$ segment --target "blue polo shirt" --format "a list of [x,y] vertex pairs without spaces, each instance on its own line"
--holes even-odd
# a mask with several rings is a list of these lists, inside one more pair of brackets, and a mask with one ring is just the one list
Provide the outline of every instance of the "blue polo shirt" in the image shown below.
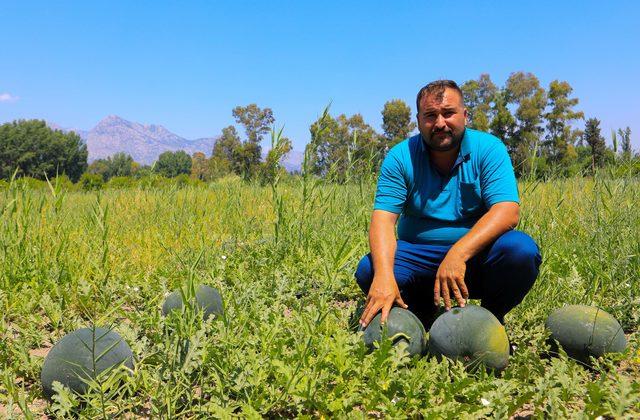
[[397,231],[399,239],[414,243],[442,245],[452,245],[465,234],[492,205],[501,202],[519,202],[518,191],[512,164],[504,144],[495,136],[466,127],[457,159],[448,177],[441,175],[431,163],[428,151],[419,134],[403,141],[392,148],[388,153],[382,164],[378,180],[374,208],[400,214]]

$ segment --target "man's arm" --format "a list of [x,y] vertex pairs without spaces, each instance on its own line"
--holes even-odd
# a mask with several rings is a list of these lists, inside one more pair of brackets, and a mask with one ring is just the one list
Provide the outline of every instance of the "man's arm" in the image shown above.
[[434,286],[434,304],[439,305],[441,296],[444,301],[445,309],[449,310],[451,306],[450,293],[462,308],[469,295],[464,280],[466,268],[466,262],[494,241],[504,233],[516,227],[519,220],[519,204],[515,202],[500,202],[493,205],[462,238],[457,241],[448,252],[438,269]]
[[361,327],[366,327],[376,314],[382,309],[381,322],[385,322],[392,305],[396,303],[406,309],[407,305],[403,302],[393,273],[394,259],[396,248],[395,225],[398,219],[398,214],[382,210],[373,210],[369,234],[369,239],[373,264],[374,277],[368,294],[363,313],[360,320]]

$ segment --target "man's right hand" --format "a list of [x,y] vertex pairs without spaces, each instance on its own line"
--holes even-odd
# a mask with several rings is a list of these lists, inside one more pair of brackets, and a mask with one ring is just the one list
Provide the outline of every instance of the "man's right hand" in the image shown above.
[[364,310],[360,319],[360,325],[365,328],[381,309],[382,312],[381,321],[384,324],[393,305],[396,304],[405,309],[409,308],[402,299],[396,282],[394,278],[386,278],[374,276],[374,278],[367,297]]

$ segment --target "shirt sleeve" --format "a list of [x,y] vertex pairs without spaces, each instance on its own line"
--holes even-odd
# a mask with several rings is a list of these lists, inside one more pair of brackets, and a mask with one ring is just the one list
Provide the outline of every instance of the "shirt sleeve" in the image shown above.
[[375,199],[374,210],[383,210],[398,214],[402,213],[407,197],[407,184],[405,179],[402,161],[397,154],[397,149],[392,149],[383,161],[379,174]]
[[488,150],[481,162],[480,176],[482,196],[485,205],[488,209],[493,205],[500,202],[514,202],[519,203],[517,183],[511,161],[506,148],[501,142]]

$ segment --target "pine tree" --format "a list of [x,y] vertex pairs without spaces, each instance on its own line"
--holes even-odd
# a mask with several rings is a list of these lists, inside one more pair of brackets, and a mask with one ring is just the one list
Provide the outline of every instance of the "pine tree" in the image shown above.
[[596,168],[603,167],[605,162],[605,153],[606,147],[604,138],[601,134],[599,125],[600,121],[595,118],[589,118],[586,122],[583,138],[585,143],[591,148],[592,160],[592,172],[595,172]]

